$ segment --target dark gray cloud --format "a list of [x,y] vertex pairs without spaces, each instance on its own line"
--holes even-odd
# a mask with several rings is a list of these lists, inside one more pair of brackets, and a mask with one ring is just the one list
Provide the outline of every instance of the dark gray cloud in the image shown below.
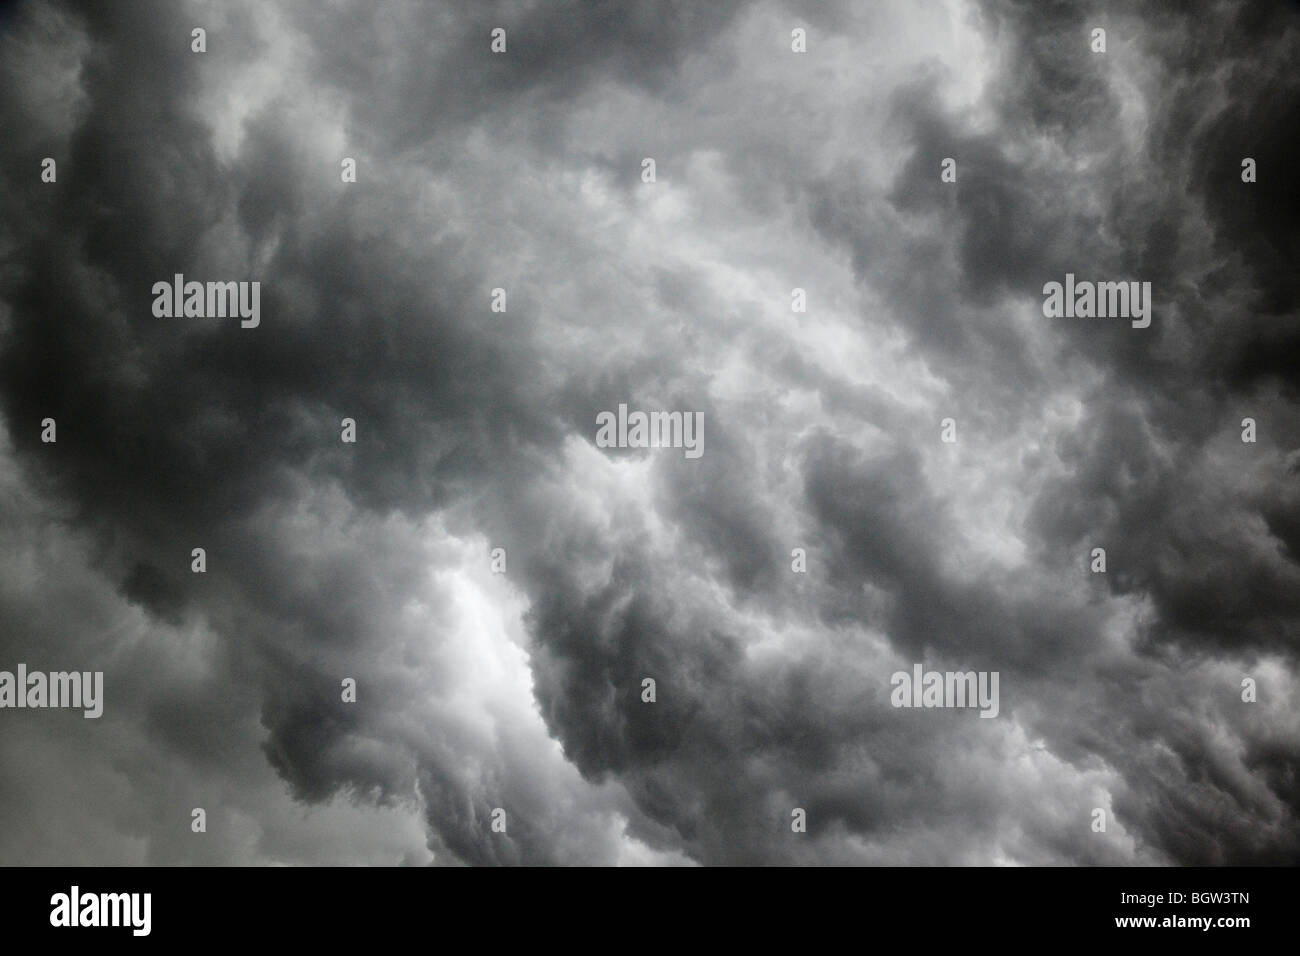
[[[111,696],[103,723],[6,711],[4,862],[734,863],[1282,863],[1300,857],[1295,713],[1300,531],[1297,473],[1294,127],[1300,89],[1290,75],[1300,29],[1289,8],[982,2],[957,10],[805,3],[502,3],[478,4],[25,4],[0,36],[0,121],[11,131],[0,166],[0,412],[4,417],[0,662],[103,669]],[[1001,673],[1000,717],[891,707],[889,675],[914,665]],[[1064,276],[1152,281],[1156,314],[1149,330],[1119,320],[1043,319],[1042,284]],[[619,406],[703,412],[705,455],[594,447],[596,415]],[[261,280],[262,323],[153,317],[151,288],[172,277]],[[209,808],[209,834],[189,833],[191,807]],[[792,27],[809,29],[809,53],[788,52]],[[1108,549],[1106,577],[1087,571],[1094,546]],[[206,26],[209,53],[190,53],[189,30]],[[358,183],[339,182],[341,157],[358,158]],[[1108,53],[1087,50],[1092,27],[1108,29]],[[42,157],[58,157],[58,183],[39,181]],[[1240,182],[1241,157],[1258,160],[1259,182]],[[495,26],[508,30],[507,55],[487,49]],[[1258,443],[1239,441],[1242,417],[1257,419]],[[957,184],[939,181],[942,158],[958,160]],[[357,420],[357,444],[338,441],[343,417]],[[507,574],[490,571],[490,548],[506,548]],[[1259,702],[1240,701],[1242,677],[1258,680]],[[1105,835],[1088,828],[1096,806],[1112,817]],[[639,181],[644,156],[659,164],[653,188]],[[357,703],[340,701],[342,677],[357,678]],[[808,313],[791,313],[792,288],[808,291]],[[808,833],[791,833],[792,808],[808,811]],[[44,417],[58,419],[58,443],[40,441]],[[957,420],[957,444],[938,440],[943,418]],[[195,546],[207,549],[207,573],[189,571]],[[509,290],[505,314],[488,308],[496,287]]]

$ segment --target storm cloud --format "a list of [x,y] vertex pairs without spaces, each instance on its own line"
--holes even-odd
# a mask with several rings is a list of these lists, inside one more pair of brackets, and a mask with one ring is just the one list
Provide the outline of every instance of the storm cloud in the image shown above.
[[[1293,5],[831,2],[164,3],[20,3],[0,23],[0,417],[0,668],[103,670],[105,716],[0,710],[0,860],[7,864],[1264,864],[1300,862],[1300,392],[1296,169],[1300,19]],[[999,716],[891,706],[890,675],[913,668],[1000,673]],[[1043,316],[1043,286],[1065,278],[1152,283],[1153,322]],[[619,406],[703,414],[704,451],[596,447],[596,416]],[[152,286],[175,277],[261,283],[261,322],[154,315]],[[208,833],[190,831],[194,807],[207,810]]]

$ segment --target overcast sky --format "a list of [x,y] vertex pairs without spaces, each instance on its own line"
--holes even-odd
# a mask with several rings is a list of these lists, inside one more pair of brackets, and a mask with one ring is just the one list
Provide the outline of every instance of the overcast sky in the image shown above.
[[[603,0],[122,2],[8,4],[0,28],[0,669],[104,671],[104,717],[67,710],[0,709],[0,864],[1256,864],[1300,861],[1300,190],[1300,16],[1294,5],[1263,3],[1067,3],[1002,0]],[[999,673],[1000,713],[891,706],[891,674],[914,667]],[[703,451],[596,447],[596,416],[619,407],[703,413]],[[1078,280],[1151,282],[1152,322],[1043,315],[1044,283]],[[153,283],[259,280],[261,321],[154,315]]]

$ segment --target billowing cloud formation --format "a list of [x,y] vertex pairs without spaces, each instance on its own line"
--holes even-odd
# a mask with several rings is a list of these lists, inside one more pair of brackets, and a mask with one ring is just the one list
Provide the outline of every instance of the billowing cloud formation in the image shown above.
[[[23,4],[5,25],[0,300],[1,509],[0,665],[104,670],[107,702],[100,722],[54,711],[2,711],[4,862],[1174,864],[1295,862],[1300,856],[1296,661],[1300,589],[1295,150],[1300,22],[1288,8],[1199,4],[1145,10],[992,0],[962,4],[650,3],[331,4],[289,0],[264,4]],[[619,406],[704,413],[704,454],[596,447],[596,414]],[[1000,713],[892,707],[890,675],[913,668],[999,672]],[[152,285],[174,277],[261,282],[261,323],[154,316]],[[1065,277],[1151,282],[1154,321],[1043,317],[1043,285]],[[190,809],[202,806],[210,829],[191,833]],[[1094,547],[1106,548],[1106,574],[1089,571]],[[790,51],[795,26],[807,29],[807,53]]]

